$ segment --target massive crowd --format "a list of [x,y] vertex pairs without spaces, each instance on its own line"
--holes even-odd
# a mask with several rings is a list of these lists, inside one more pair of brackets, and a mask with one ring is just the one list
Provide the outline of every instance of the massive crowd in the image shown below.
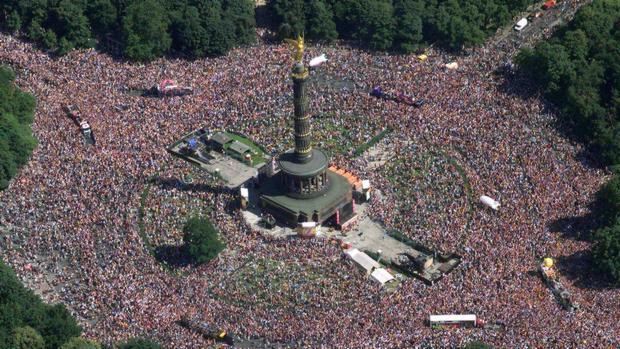
[[[107,343],[133,336],[153,337],[171,348],[198,348],[207,344],[205,339],[174,322],[187,314],[245,336],[298,347],[410,347],[423,344],[449,348],[477,339],[502,347],[612,348],[620,342],[618,290],[594,288],[566,276],[563,280],[582,307],[576,314],[563,311],[533,271],[542,256],[567,257],[562,269],[570,270],[588,244],[551,231],[553,221],[586,215],[594,193],[607,178],[603,171],[591,168],[578,147],[554,130],[554,115],[538,96],[525,93],[528,85],[488,74],[499,64],[495,50],[488,47],[458,59],[458,70],[444,69],[450,58],[431,49],[429,60],[420,63],[415,56],[378,55],[336,45],[310,45],[307,57],[325,53],[330,61],[315,72],[310,91],[310,110],[321,117],[313,119],[317,143],[342,134],[322,131],[327,124],[345,128],[351,144],[362,144],[390,125],[394,130],[382,142],[391,159],[382,167],[368,170],[369,156],[352,157],[352,152],[334,153],[331,160],[370,180],[378,193],[370,204],[370,216],[436,248],[461,254],[466,262],[434,287],[406,279],[395,293],[386,294],[340,257],[340,248],[326,240],[277,240],[251,231],[232,204],[235,195],[214,186],[187,187],[189,176],[195,183],[210,182],[206,175],[167,154],[164,147],[188,131],[200,127],[240,131],[271,151],[280,151],[291,145],[287,118],[292,112],[292,91],[289,77],[290,57],[284,46],[262,45],[235,50],[223,58],[192,61],[162,59],[146,65],[130,64],[92,50],[75,52],[56,60],[11,36],[1,35],[0,60],[17,68],[19,86],[37,96],[38,105],[33,130],[40,142],[29,163],[0,196],[0,221],[9,233],[1,237],[2,256],[31,288],[37,289],[47,301],[65,303],[84,326],[87,336]],[[155,260],[140,232],[155,246],[180,245],[184,218],[197,213],[208,215],[220,230],[229,247],[215,260],[198,268],[184,267],[173,273]],[[291,275],[291,283],[279,292],[264,294],[266,301],[234,279],[237,272],[262,261],[284,261],[309,278]],[[434,331],[423,324],[430,314],[469,313],[505,324],[504,330],[468,330]],[[148,88],[168,77],[195,88],[195,95],[162,99],[134,96],[129,89]],[[417,108],[370,97],[367,92],[375,85],[427,99],[427,105]],[[61,108],[74,103],[95,132],[97,145],[88,147]],[[499,212],[484,209],[476,201],[482,193],[497,198],[501,205]],[[309,279],[320,270],[326,278]],[[288,273],[278,267],[274,273]],[[410,177],[411,168],[420,170]]]

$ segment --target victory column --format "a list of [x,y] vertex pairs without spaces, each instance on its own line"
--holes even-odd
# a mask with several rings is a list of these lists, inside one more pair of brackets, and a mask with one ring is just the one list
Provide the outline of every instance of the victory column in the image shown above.
[[320,224],[337,215],[339,221],[344,221],[353,216],[352,203],[352,189],[346,178],[328,169],[329,159],[326,153],[321,150],[312,147],[311,127],[306,90],[309,72],[303,62],[304,40],[302,36],[298,36],[297,40],[287,39],[292,45],[295,50],[293,57],[295,62],[291,74],[293,82],[294,100],[294,148],[279,155],[277,161],[281,171],[266,181],[261,191],[260,201],[263,208],[281,222],[293,226],[301,222],[313,221]]

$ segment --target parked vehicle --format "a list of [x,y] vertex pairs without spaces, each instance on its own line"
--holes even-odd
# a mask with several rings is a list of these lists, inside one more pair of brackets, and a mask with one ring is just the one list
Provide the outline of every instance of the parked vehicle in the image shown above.
[[88,122],[82,118],[81,113],[75,105],[68,105],[64,107],[64,109],[67,115],[79,128],[83,136],[86,143],[92,145],[94,145],[96,142],[94,135],[90,126]]
[[423,99],[417,99],[409,95],[403,94],[405,93],[400,92],[396,94],[392,94],[384,91],[378,86],[376,86],[371,90],[370,95],[377,98],[394,101],[398,103],[402,103],[408,105],[416,107],[420,107],[427,102]]
[[524,29],[527,25],[528,24],[528,20],[526,18],[522,18],[515,24],[514,28],[516,31],[520,31]]

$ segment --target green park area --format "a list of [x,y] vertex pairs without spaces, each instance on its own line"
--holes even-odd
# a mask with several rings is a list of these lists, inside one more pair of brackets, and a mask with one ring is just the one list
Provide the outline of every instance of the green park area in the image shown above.
[[[265,161],[266,152],[258,145],[248,138],[239,134],[231,132],[223,132],[232,139],[237,141],[249,147],[251,151],[252,161],[252,166],[255,166]],[[230,144],[226,144],[224,147],[226,151],[230,146]]]

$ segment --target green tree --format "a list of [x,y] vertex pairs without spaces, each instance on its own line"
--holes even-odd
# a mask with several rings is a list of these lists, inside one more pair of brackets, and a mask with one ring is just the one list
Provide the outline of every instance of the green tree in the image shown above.
[[173,16],[171,28],[173,43],[173,47],[177,50],[184,53],[190,57],[199,57],[204,56],[210,39],[207,32],[203,27],[201,17],[196,7],[192,6],[188,6],[174,16]]
[[72,50],[74,49],[74,47],[72,43],[64,37],[63,37],[59,40],[57,49],[56,54],[61,56],[66,54]]
[[332,0],[327,2],[329,6],[330,4],[334,15],[334,20],[340,37],[346,39],[352,39],[355,28],[360,22],[361,13],[364,11],[365,0]]
[[[0,348],[14,348],[14,329],[30,326],[41,335],[45,344],[43,347],[47,349],[56,349],[70,338],[81,335],[81,330],[75,321],[61,304],[52,306],[44,304],[34,293],[24,287],[11,269],[0,260]],[[26,338],[33,338],[37,336],[21,336],[19,342],[25,345],[31,341]],[[21,329],[15,333],[25,333]]]
[[72,338],[61,346],[60,349],[101,349],[101,345],[99,343],[80,337],[76,337]]
[[234,45],[246,45],[255,42],[256,38],[256,33],[254,29],[256,27],[255,12],[255,5],[253,0],[223,0],[223,11],[224,13],[223,18],[228,18],[234,29]]
[[49,4],[47,0],[35,0],[25,1],[13,0],[10,4],[6,4],[12,9],[16,9],[19,13],[21,17],[22,24],[28,27],[34,24],[40,25],[47,19],[49,10]]
[[234,36],[234,23],[229,19],[224,17],[223,9],[219,3],[213,2],[202,11],[201,15],[203,18],[203,26],[206,30],[208,39],[205,51],[208,56],[215,56],[224,54],[233,47],[235,43]]
[[304,0],[269,0],[267,3],[269,9],[275,18],[276,22],[279,23],[279,33],[282,38],[290,37],[294,35],[303,33],[305,26],[305,19]]
[[8,181],[17,173],[18,169],[26,163],[31,152],[36,145],[36,141],[30,132],[29,125],[21,125],[15,116],[7,113],[0,114],[0,115],[0,189],[5,189],[8,185]]
[[305,19],[306,18],[305,32],[308,39],[331,41],[335,40],[338,36],[338,34],[334,20],[332,11],[327,6],[324,1],[320,0],[307,0]]
[[518,63],[531,78],[536,78],[545,88],[547,93],[556,97],[561,95],[566,82],[572,81],[575,76],[575,70],[565,46],[552,42],[550,43],[543,43],[536,47],[535,52],[527,51],[519,54],[516,59]]
[[21,29],[22,23],[21,18],[19,14],[16,10],[14,10],[10,12],[10,13],[7,17],[5,25],[7,30],[12,33],[13,33]]
[[418,49],[421,45],[423,41],[423,24],[421,16],[424,12],[424,5],[422,1],[395,0],[394,3],[394,8],[396,20],[396,31],[394,41],[395,48],[406,53],[410,53]]
[[339,1],[332,1],[332,6],[337,29],[340,37],[353,40],[363,44],[374,50],[386,50],[391,47],[394,39],[395,20],[394,15],[394,9],[390,1],[382,0],[343,0]]
[[117,10],[110,0],[92,0],[87,2],[85,13],[91,25],[92,30],[95,35],[101,36],[115,31],[118,19]]
[[[576,14],[573,21],[556,33],[553,38],[536,46],[533,50],[524,50],[517,55],[517,62],[521,71],[532,80],[561,111],[560,118],[570,126],[574,135],[589,146],[599,156],[602,163],[618,170],[620,162],[620,95],[618,91],[620,83],[620,28],[617,24],[620,17],[620,3],[612,0],[601,0],[582,7]],[[597,202],[595,214],[601,226],[592,236],[594,241],[592,252],[596,266],[620,284],[620,178],[616,174],[597,194]]]
[[[12,69],[9,68],[5,66],[0,66],[0,88],[5,88],[10,86],[12,81],[14,81],[15,77],[15,74]],[[6,105],[5,107],[2,103],[0,106],[0,110],[6,111]],[[7,101],[2,101],[5,102]]]
[[61,0],[57,6],[51,8],[49,26],[55,33],[58,38],[65,38],[68,44],[63,44],[66,50],[66,46],[72,47],[85,48],[94,46],[91,38],[90,25],[82,7],[73,0]]
[[34,114],[35,102],[33,97],[26,93],[21,92],[12,82],[14,78],[13,72],[9,69],[4,67],[0,67],[0,190],[5,189],[8,185],[10,179],[17,173],[18,169],[26,163],[32,151],[36,146],[36,140],[32,135],[30,127]]
[[614,24],[620,16],[620,4],[613,1],[605,0],[584,6],[577,12],[575,19],[548,41],[540,44],[533,49],[520,52],[516,60],[522,72],[531,78],[547,97],[557,105],[561,111],[561,117],[571,128],[574,135],[589,146],[596,153],[603,164],[612,165],[620,163],[620,95],[618,86],[620,86],[620,27]]
[[600,189],[597,195],[597,215],[601,224],[609,227],[620,219],[620,176],[616,175]]
[[156,0],[137,0],[129,5],[126,10],[126,14],[122,22],[122,28],[124,43],[124,53],[128,58],[141,61],[148,61],[160,56],[167,52],[171,45],[171,39],[168,31],[169,19],[160,1]]
[[119,349],[163,349],[163,347],[157,343],[149,339],[133,338],[126,342],[119,345]]
[[565,36],[563,45],[568,49],[569,56],[572,61],[580,61],[585,62],[587,56],[589,51],[588,37],[584,31],[580,29],[575,30],[567,32]]
[[202,264],[214,258],[224,249],[225,245],[219,238],[219,233],[209,220],[192,216],[186,223],[183,229],[184,235],[185,250],[188,257],[196,264]]
[[620,285],[620,221],[617,221],[613,226],[600,229],[596,232],[595,237],[596,241],[592,250],[595,263],[598,269],[610,276],[613,281],[618,285]]
[[44,349],[45,347],[44,339],[36,330],[29,326],[25,326],[13,329],[13,349]]
[[61,304],[56,304],[54,305],[45,305],[45,317],[41,322],[41,324],[35,327],[42,334],[45,339],[47,349],[56,349],[71,338],[74,337],[80,336],[82,331],[76,321],[65,307]]
[[362,14],[360,29],[354,37],[357,36],[358,40],[368,41],[370,48],[377,50],[387,50],[392,47],[394,36],[395,21],[394,20],[393,8],[391,2],[376,0],[374,1],[370,1],[366,8],[366,12]]
[[486,37],[485,33],[483,29],[485,25],[484,17],[480,12],[474,3],[465,1],[449,0],[439,4],[433,15],[429,19],[429,34],[428,40],[437,40],[445,46],[458,50],[463,47],[481,43]]
[[41,36],[40,41],[41,47],[46,50],[48,50],[52,51],[57,49],[57,37],[55,33],[55,32],[50,29],[45,30],[44,28]]

